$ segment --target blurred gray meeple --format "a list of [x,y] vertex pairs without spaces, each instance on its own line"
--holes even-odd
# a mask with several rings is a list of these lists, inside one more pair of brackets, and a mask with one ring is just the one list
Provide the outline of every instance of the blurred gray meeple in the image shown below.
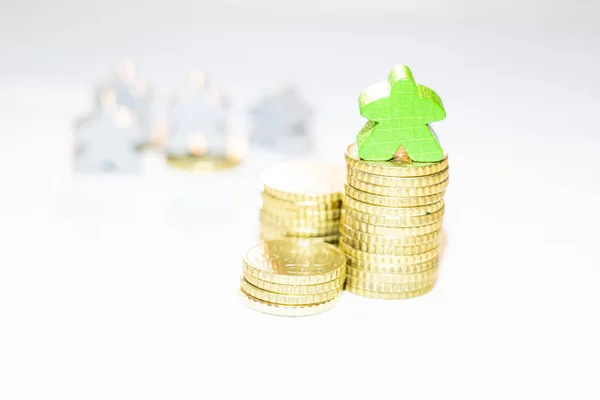
[[100,109],[77,122],[76,129],[77,134],[75,152],[75,171],[85,173],[108,172],[117,172],[134,173],[140,170],[141,158],[137,147],[142,143],[143,137],[141,130],[135,119],[135,115],[128,109],[123,107],[118,107],[114,109]]
[[150,143],[152,139],[153,95],[151,88],[147,81],[139,75],[137,68],[132,62],[127,62],[119,65],[114,76],[99,86],[96,95],[96,103],[98,108],[111,109],[115,109],[115,107],[124,107],[130,110],[134,114],[139,125],[144,139],[144,144]]
[[138,76],[134,65],[128,62],[118,66],[113,77],[99,86],[96,91],[95,105],[96,109],[76,123],[75,152],[75,171],[87,173],[108,172],[117,172],[134,173],[140,171],[141,161],[138,151],[140,147],[151,142],[152,136],[152,95],[148,83]]
[[250,111],[250,116],[252,121],[251,136],[251,144],[271,150],[297,154],[307,152],[313,149],[314,144],[311,134],[313,112],[306,102],[301,98],[296,87],[286,87],[268,95],[259,101]]
[[228,139],[228,122],[230,103],[228,98],[224,96],[214,87],[208,83],[205,74],[197,71],[189,75],[188,81],[184,88],[177,92],[172,101],[169,111],[170,127],[166,150],[167,154],[174,156],[181,156],[222,155],[227,153]]

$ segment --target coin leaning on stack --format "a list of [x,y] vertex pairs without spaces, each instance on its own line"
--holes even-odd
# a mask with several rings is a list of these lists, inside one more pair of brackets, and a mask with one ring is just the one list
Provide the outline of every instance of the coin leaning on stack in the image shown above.
[[448,184],[448,163],[446,157],[438,163],[414,163],[397,160],[382,162],[364,161],[358,157],[356,145],[352,143],[346,151],[347,172],[341,216],[339,247],[347,256],[347,274],[346,289],[361,296],[384,299],[403,299],[423,295],[432,289],[437,279],[442,222],[445,206],[443,198]]
[[343,252],[331,244],[311,240],[278,239],[263,241],[249,249],[243,260],[243,273],[240,290],[241,299],[250,308],[269,314],[284,316],[305,316],[327,311],[334,306],[343,290],[346,274],[346,264]]
[[338,242],[340,213],[341,209],[341,190],[344,177],[343,168],[322,163],[303,161],[291,161],[286,163],[276,164],[266,169],[262,176],[263,189],[262,194],[262,207],[260,211],[261,239],[271,239],[288,237],[302,239],[315,239],[335,244]]

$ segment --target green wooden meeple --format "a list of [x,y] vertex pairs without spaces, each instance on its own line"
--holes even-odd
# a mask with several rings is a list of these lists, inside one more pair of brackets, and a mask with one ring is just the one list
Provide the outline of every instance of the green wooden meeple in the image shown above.
[[409,68],[403,65],[396,65],[390,73],[387,81],[380,82],[369,87],[359,95],[360,114],[369,120],[357,136],[358,155],[361,159],[385,161],[392,159],[401,146],[413,162],[436,162],[442,160],[444,156],[443,151],[434,133],[427,124],[444,119],[446,115],[441,99],[434,91],[420,84],[416,84]]

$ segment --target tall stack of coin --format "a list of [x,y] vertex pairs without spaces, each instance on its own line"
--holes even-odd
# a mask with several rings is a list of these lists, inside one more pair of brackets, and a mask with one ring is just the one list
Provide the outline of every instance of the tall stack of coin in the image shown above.
[[256,310],[270,314],[286,316],[305,316],[327,311],[335,305],[343,289],[346,273],[346,264],[343,252],[331,244],[309,240],[276,239],[264,241],[250,248],[243,260],[243,275],[241,281],[241,298],[246,305]]
[[261,239],[271,239],[287,237],[294,238],[307,238],[316,239],[336,244],[338,241],[342,191],[344,175],[343,168],[322,163],[303,161],[293,161],[270,166],[262,175],[263,187],[262,197],[263,205],[260,211],[261,233]]
[[436,163],[415,163],[397,160],[382,162],[363,161],[357,156],[356,144],[349,146],[346,153],[347,171],[341,220],[339,246],[347,255],[347,276],[346,289],[361,296],[385,299],[401,299],[419,296],[431,290],[437,280],[439,251],[444,204],[443,199],[448,182],[448,158]]

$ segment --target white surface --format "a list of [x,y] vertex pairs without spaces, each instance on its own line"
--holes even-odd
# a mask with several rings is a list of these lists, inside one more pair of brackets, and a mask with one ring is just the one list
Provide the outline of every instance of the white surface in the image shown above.
[[[0,399],[104,399],[337,398],[484,399],[529,398],[597,398],[599,273],[597,253],[599,188],[597,155],[600,141],[594,119],[598,112],[598,28],[590,24],[594,4],[519,2],[524,14],[499,5],[468,12],[458,4],[436,14],[418,6],[412,15],[422,21],[434,16],[427,32],[389,21],[412,10],[410,4],[396,13],[387,2],[386,24],[379,24],[356,2],[331,23],[336,6],[309,13],[310,7],[276,8],[274,21],[231,7],[208,9],[227,26],[243,20],[248,31],[229,30],[207,39],[218,19],[207,27],[197,23],[190,7],[144,7],[138,19],[126,21],[137,7],[89,9],[74,5],[28,7],[26,2],[3,7],[1,17],[3,53],[0,69],[0,175],[0,240]],[[450,156],[451,178],[444,226],[448,242],[437,287],[427,296],[407,301],[390,302],[365,299],[346,293],[333,311],[299,320],[266,316],[241,306],[236,294],[243,251],[253,242],[257,227],[258,173],[278,157],[255,154],[241,169],[208,176],[187,176],[165,168],[159,156],[147,156],[148,173],[140,179],[75,179],[69,172],[72,118],[90,106],[92,83],[115,61],[131,52],[151,78],[166,89],[182,81],[189,68],[206,66],[237,95],[241,108],[257,97],[271,78],[292,76],[315,101],[318,113],[316,133],[320,140],[315,158],[342,162],[343,149],[362,125],[356,106],[357,92],[385,75],[394,62],[405,62],[413,68],[416,79],[436,90],[445,101],[449,118],[435,126]],[[144,29],[167,15],[163,31]],[[109,21],[114,23],[104,37],[96,29]],[[114,39],[127,32],[129,40]]]

